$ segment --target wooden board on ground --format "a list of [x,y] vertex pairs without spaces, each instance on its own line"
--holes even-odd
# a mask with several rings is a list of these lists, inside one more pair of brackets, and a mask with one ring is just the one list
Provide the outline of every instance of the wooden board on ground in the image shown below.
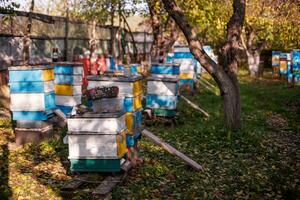
[[86,174],[83,175],[79,177],[81,179],[74,179],[66,183],[61,189],[61,191],[71,191],[75,190],[81,186],[84,182],[86,180],[88,180],[89,176]]
[[207,117],[211,116],[205,111],[199,107],[199,106],[192,102],[182,95],[181,94],[181,98],[187,102],[190,106],[197,110],[201,113]]
[[105,196],[109,194],[117,184],[121,183],[123,179],[127,176],[127,172],[132,168],[132,165],[130,161],[126,161],[122,166],[123,173],[117,174],[114,176],[110,176],[106,177],[100,185],[93,191],[93,195],[101,196]]
[[202,166],[197,163],[193,160],[185,155],[181,152],[176,149],[156,136],[151,132],[145,129],[142,132],[143,136],[144,135],[151,140],[156,144],[161,146],[164,149],[173,155],[175,155],[182,159],[183,161],[193,168],[198,171],[203,171],[203,170]]

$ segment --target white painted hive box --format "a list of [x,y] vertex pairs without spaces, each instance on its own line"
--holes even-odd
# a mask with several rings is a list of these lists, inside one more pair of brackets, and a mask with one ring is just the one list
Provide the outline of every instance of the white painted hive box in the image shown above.
[[126,152],[126,134],[119,134],[114,134],[109,135],[93,134],[86,134],[82,135],[78,134],[68,134],[69,154],[69,159],[116,159],[120,158],[124,156]]
[[154,80],[152,79],[147,81],[147,93],[150,94],[154,94],[166,96],[171,95],[177,95],[178,93],[178,83],[173,81],[172,82],[168,81],[159,80]]
[[125,121],[125,113],[123,112],[120,112],[116,113],[86,113],[81,116],[73,116],[69,118],[68,119],[68,131],[71,132],[76,133],[89,132],[103,134],[109,134],[119,132],[124,129],[126,128]]

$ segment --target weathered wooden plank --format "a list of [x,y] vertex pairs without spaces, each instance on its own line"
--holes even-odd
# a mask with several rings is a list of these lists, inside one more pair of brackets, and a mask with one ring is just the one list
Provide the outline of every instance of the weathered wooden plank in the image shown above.
[[203,114],[207,117],[211,116],[207,113],[207,112],[202,109],[197,105],[192,102],[182,95],[181,94],[181,98],[184,100],[191,106],[195,109],[202,113]]
[[185,155],[181,152],[176,149],[156,136],[151,132],[145,129],[142,131],[142,135],[143,134],[152,141],[156,144],[160,146],[167,151],[173,155],[175,155],[182,159],[183,161],[196,170],[201,171],[203,171],[203,169],[201,165],[200,165],[196,162],[190,158]]
[[67,118],[65,114],[59,109],[55,109],[54,112],[58,117],[62,119],[64,123],[67,123]]
[[110,193],[117,184],[121,182],[122,178],[124,175],[120,174],[121,175],[114,176],[110,176],[106,177],[100,185],[93,191],[93,195],[99,195],[104,196]]
[[63,186],[61,189],[61,191],[71,191],[75,190],[81,186],[84,182],[84,181],[88,180],[89,176],[85,174],[81,176],[80,175],[80,179],[74,179],[68,182],[64,185]]

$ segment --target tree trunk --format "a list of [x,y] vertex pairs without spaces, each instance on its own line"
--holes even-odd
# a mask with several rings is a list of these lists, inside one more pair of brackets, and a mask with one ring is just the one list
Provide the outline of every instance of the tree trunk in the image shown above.
[[111,3],[110,21],[111,26],[110,31],[110,37],[111,35],[110,41],[111,50],[110,48],[110,53],[115,59],[115,35],[114,20],[114,14],[115,10],[114,5],[115,4]]
[[262,70],[260,68],[260,53],[256,50],[252,52],[247,51],[247,53],[246,51],[248,64],[250,75],[252,77],[259,77],[261,74]]
[[29,63],[30,55],[30,50],[31,40],[30,38],[32,26],[32,14],[34,10],[34,4],[35,4],[34,0],[31,0],[31,4],[28,19],[27,29],[23,39],[23,62],[28,63]]
[[182,31],[186,38],[190,49],[193,55],[213,78],[217,83],[220,89],[222,95],[224,107],[224,119],[226,127],[233,131],[237,131],[241,126],[240,92],[237,76],[237,62],[236,58],[237,54],[237,50],[239,47],[239,40],[245,16],[245,0],[233,0],[233,14],[227,25],[227,41],[224,45],[221,50],[220,64],[216,64],[204,51],[202,42],[198,39],[194,30],[188,22],[184,13],[176,4],[173,0],[162,0],[167,11],[172,17]]
[[137,59],[138,51],[137,46],[135,41],[134,36],[130,27],[127,21],[125,16],[122,14],[123,19],[125,24],[126,24],[127,27],[132,40],[134,53],[133,52],[134,61],[135,63]]

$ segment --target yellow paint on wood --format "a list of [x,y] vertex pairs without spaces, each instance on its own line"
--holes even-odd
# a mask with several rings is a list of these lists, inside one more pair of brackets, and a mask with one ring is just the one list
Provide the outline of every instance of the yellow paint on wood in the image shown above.
[[133,94],[134,96],[142,94],[142,80],[138,80],[140,81],[135,81],[133,84]]
[[138,73],[142,73],[142,66],[140,65],[138,66],[137,67],[137,71]]
[[46,69],[48,70],[43,70],[43,77],[44,81],[47,81],[54,80],[54,70],[52,69]]
[[118,136],[117,134],[117,146],[118,151],[117,153],[119,158],[122,158],[127,152],[126,139],[126,135],[128,131],[127,130],[123,130]]
[[139,96],[135,96],[133,99],[133,111],[135,111],[141,108],[142,108],[142,95],[137,95]]
[[125,120],[126,126],[130,133],[133,133],[134,129],[134,113],[130,112],[127,112],[125,116]]
[[73,94],[73,86],[69,85],[55,85],[55,94],[59,95],[72,96]]
[[189,72],[191,73],[181,73],[179,76],[180,79],[193,79],[193,72]]

